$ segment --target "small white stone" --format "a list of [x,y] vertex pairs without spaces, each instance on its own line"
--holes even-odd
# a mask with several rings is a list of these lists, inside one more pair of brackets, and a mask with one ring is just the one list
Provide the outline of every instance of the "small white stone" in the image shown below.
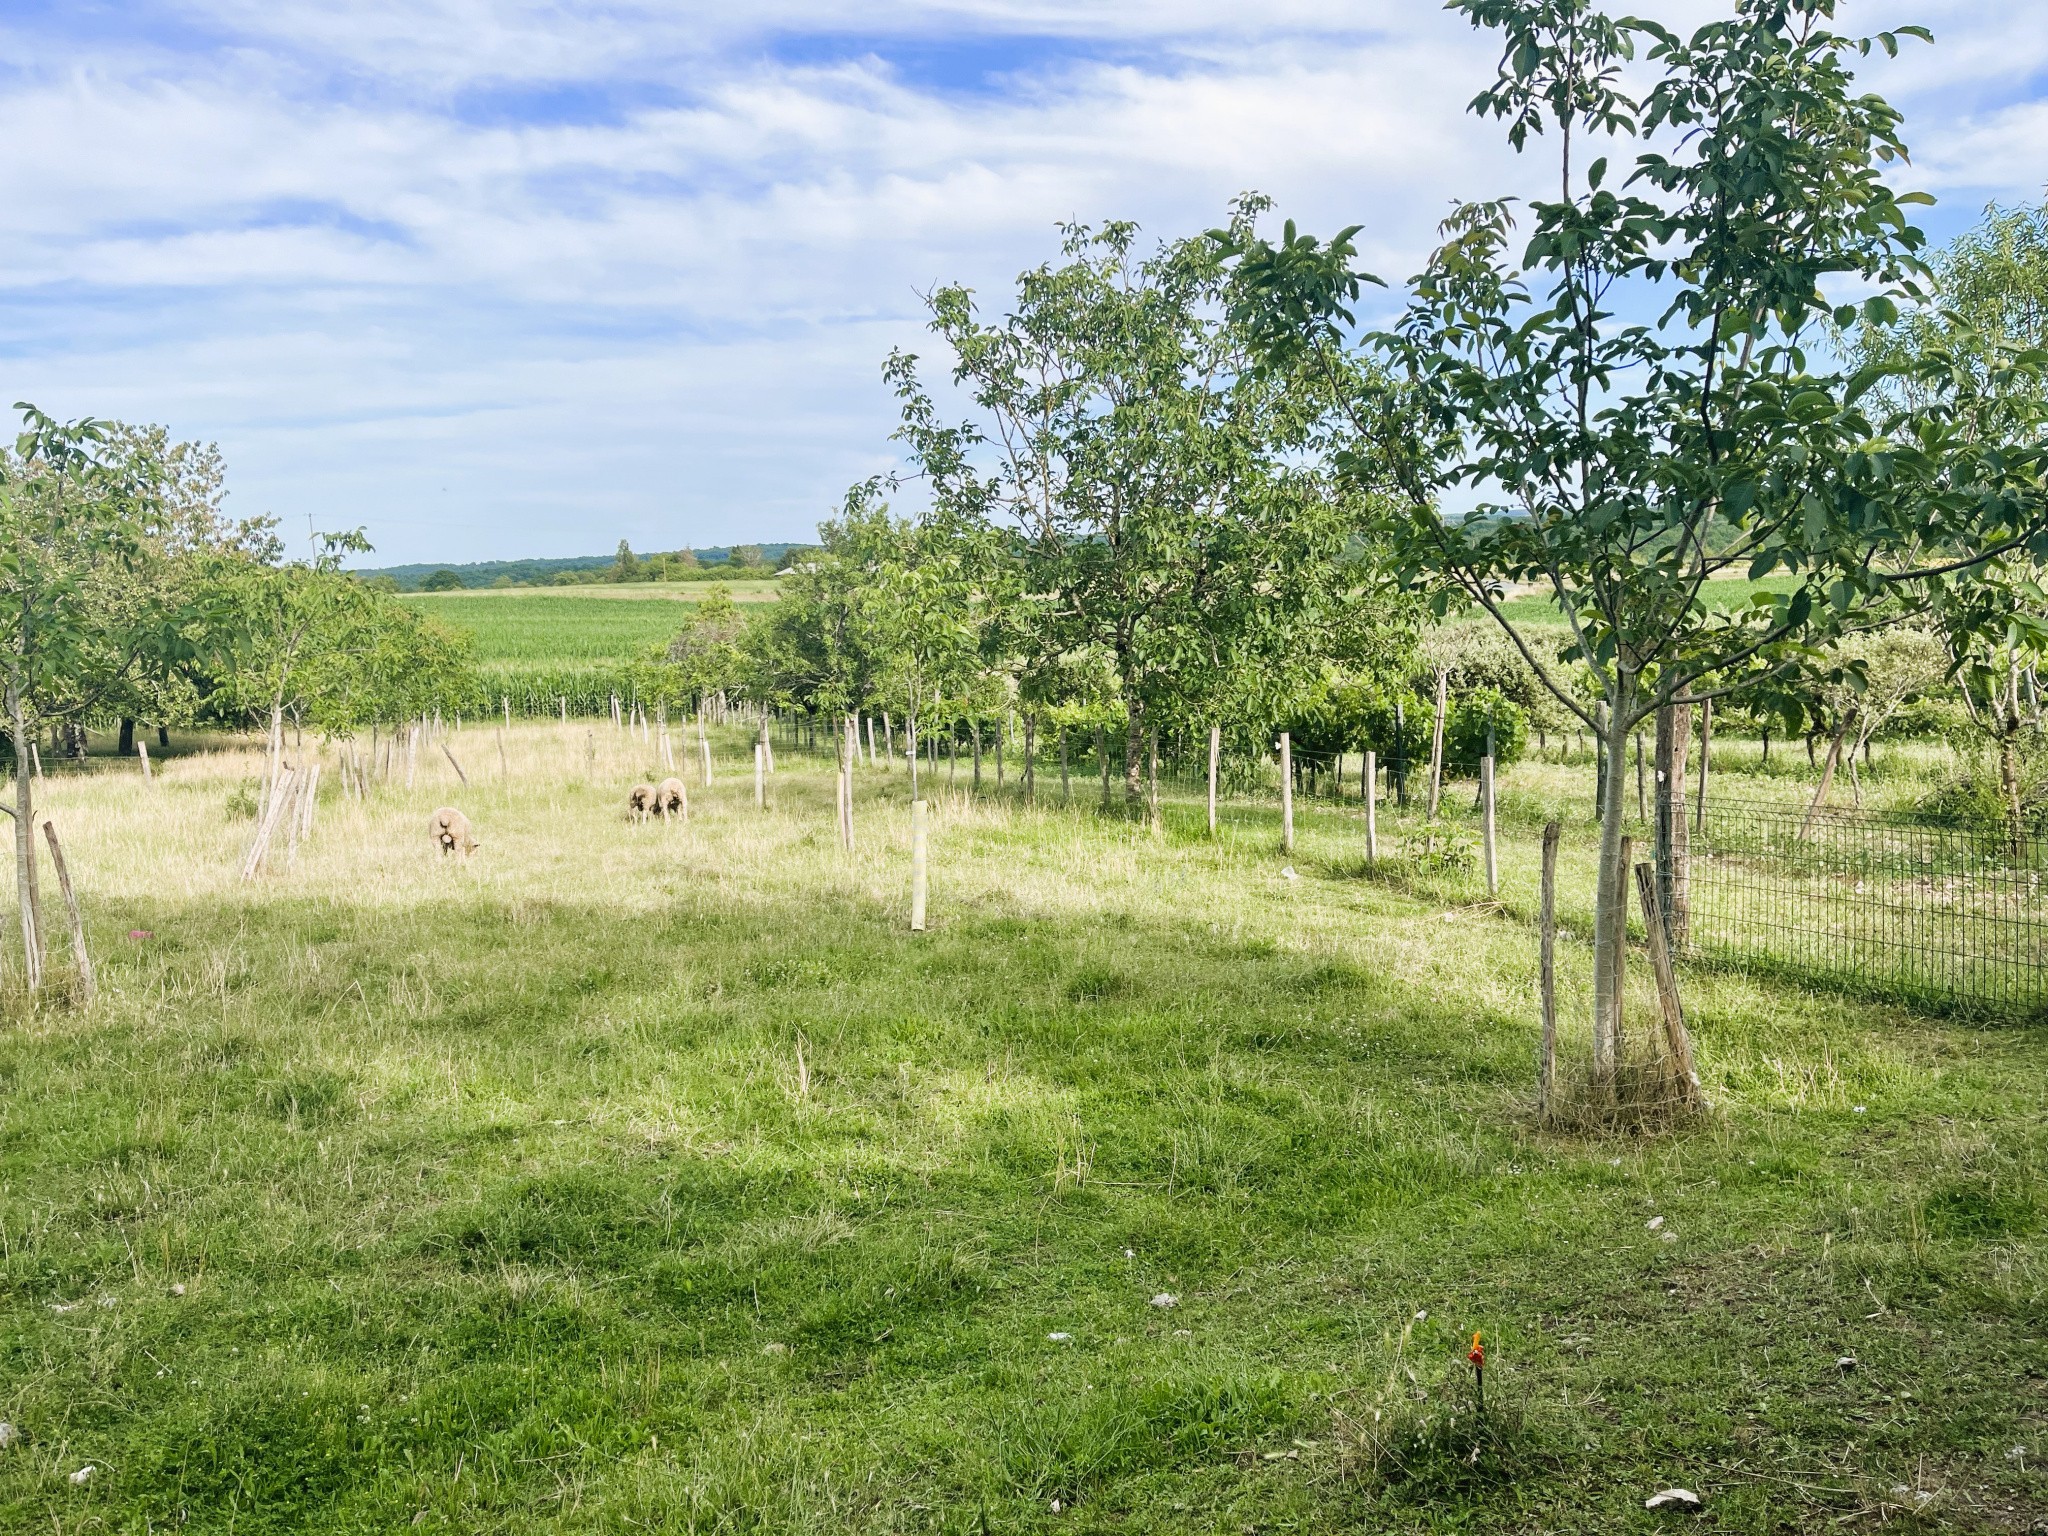
[[1862,1114],[1866,1112],[1866,1106],[1860,1104],[1853,1106],[1853,1113]]
[[1055,1497],[1050,1502],[1050,1511],[1055,1514],[1061,1513],[1063,1507],[1063,1503],[1059,1498]]
[[1071,1342],[1073,1336],[1069,1333],[1062,1331],[1053,1331],[1046,1335],[1048,1342],[1063,1343]]
[[20,1437],[20,1433],[17,1427],[10,1421],[0,1421],[0,1450],[9,1447],[16,1443]]
[[1836,1362],[1837,1367],[1844,1371],[1851,1371],[1857,1368],[1858,1363],[1855,1357],[1850,1355],[1845,1355],[1838,1358]]
[[74,1485],[83,1485],[89,1481],[95,1470],[94,1464],[87,1464],[68,1475],[68,1481]]
[[786,1344],[779,1342],[771,1342],[763,1347],[762,1354],[772,1356],[780,1356],[789,1354],[789,1348]]
[[1282,868],[1281,877],[1288,880],[1295,880],[1299,878],[1296,872],[1291,865]]
[[1700,1509],[1704,1503],[1698,1494],[1684,1488],[1669,1488],[1660,1491],[1645,1500],[1645,1509],[1656,1509],[1670,1507],[1685,1509]]
[[170,1294],[175,1297],[183,1297],[186,1293],[186,1286],[182,1283],[174,1283],[170,1288]]
[[1661,1214],[1650,1219],[1646,1224],[1648,1230],[1657,1231],[1663,1227],[1665,1219]]
[[1151,1299],[1151,1305],[1156,1308],[1169,1309],[1178,1306],[1178,1298],[1170,1293],[1162,1292],[1154,1295]]

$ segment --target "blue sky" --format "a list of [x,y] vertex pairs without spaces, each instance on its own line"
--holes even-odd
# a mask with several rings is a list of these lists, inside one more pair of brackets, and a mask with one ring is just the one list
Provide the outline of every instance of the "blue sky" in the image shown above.
[[[850,482],[890,465],[891,402],[877,371],[891,345],[921,346],[919,292],[958,278],[997,298],[1015,272],[1053,253],[1055,220],[1133,217],[1162,236],[1212,226],[1233,194],[1256,187],[1311,230],[1362,221],[1369,264],[1390,277],[1412,270],[1451,200],[1520,190],[1529,174],[1461,106],[1490,74],[1493,50],[1430,0],[956,0],[699,4],[663,0],[8,0],[0,25],[0,362],[6,394],[56,412],[155,421],[226,451],[235,511],[277,513],[291,530],[366,525],[383,561],[456,560],[805,537]],[[2048,7],[2039,0],[1847,0],[1850,28],[1928,23],[1938,44],[1870,68],[1869,82],[1905,109],[1917,164],[1901,178],[1940,197],[1927,227],[1951,234],[1987,201],[2038,198],[2048,177]],[[1682,26],[1708,13],[1705,0],[1634,6]]]

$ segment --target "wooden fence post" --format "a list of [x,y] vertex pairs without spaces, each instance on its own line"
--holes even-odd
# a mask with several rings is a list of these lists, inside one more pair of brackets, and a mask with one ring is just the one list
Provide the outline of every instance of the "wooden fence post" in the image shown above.
[[925,931],[928,887],[928,815],[926,801],[919,799],[913,801],[911,809],[911,904],[910,929],[914,932]]
[[1437,818],[1440,805],[1443,774],[1443,751],[1447,704],[1447,672],[1438,671],[1434,721],[1432,738],[1430,792],[1428,806],[1428,819],[1433,823]]
[[1159,752],[1158,729],[1155,724],[1148,729],[1147,742],[1147,805],[1148,823],[1150,830],[1156,833],[1163,829],[1159,792]]
[[765,763],[762,745],[758,740],[754,745],[754,773],[757,809],[766,809],[765,790]]
[[1554,1089],[1557,1023],[1555,954],[1556,934],[1555,897],[1557,855],[1561,829],[1559,821],[1553,820],[1545,825],[1542,842],[1539,935],[1539,989],[1541,1012],[1541,1037],[1539,1051],[1538,1118],[1547,1118],[1551,1110]]
[[1026,805],[1035,804],[1035,770],[1037,717],[1035,712],[1027,712],[1024,717],[1023,734],[1024,759],[1022,780],[1023,796]]
[[1613,1008],[1610,1039],[1611,1067],[1618,1069],[1624,1058],[1625,1046],[1625,985],[1628,935],[1628,905],[1626,901],[1627,873],[1632,865],[1633,839],[1624,835],[1620,840],[1612,941],[1612,984]]
[[96,982],[88,951],[81,912],[54,822],[45,820],[43,827],[67,913],[74,959],[78,973],[82,999],[89,1004],[96,994]]
[[1702,700],[1700,719],[1700,743],[1701,747],[1696,806],[1692,830],[1695,838],[1703,838],[1704,819],[1708,793],[1712,700]]
[[1368,750],[1363,753],[1362,773],[1366,818],[1366,833],[1367,859],[1369,863],[1377,863],[1377,764],[1375,751]]
[[459,779],[465,787],[469,786],[466,774],[445,740],[440,744],[445,756],[457,773]]
[[698,715],[699,741],[701,750],[703,785],[708,788],[712,781],[712,754],[701,709]]
[[153,783],[153,772],[146,741],[137,738],[137,750],[144,779],[148,782]]
[[1484,870],[1488,896],[1497,896],[1499,883],[1498,874],[1495,803],[1495,759],[1489,754],[1481,759],[1481,792],[1483,803],[1482,833]]
[[1635,865],[1636,882],[1648,934],[1650,952],[1658,989],[1667,1044],[1682,1076],[1681,1096],[1695,1103],[1703,1097],[1687,1028],[1684,1024],[1671,953],[1665,937],[1665,927],[1658,897],[1655,864],[1645,862]]
[[1212,724],[1209,734],[1209,745],[1207,783],[1207,813],[1209,834],[1214,837],[1218,830],[1218,816],[1217,805],[1220,758],[1220,724]]
[[285,791],[296,776],[290,767],[281,767],[278,781],[273,787],[269,801],[261,817],[242,871],[242,878],[245,882],[254,878],[262,864],[283,808]]
[[1280,778],[1283,852],[1292,855],[1294,844],[1292,766],[1290,733],[1282,731],[1277,739],[1280,758]]

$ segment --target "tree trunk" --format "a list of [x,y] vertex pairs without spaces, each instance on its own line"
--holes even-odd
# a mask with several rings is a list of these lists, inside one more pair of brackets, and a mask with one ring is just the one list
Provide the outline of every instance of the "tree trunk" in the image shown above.
[[1027,805],[1034,804],[1035,797],[1036,713],[1027,713],[1024,718],[1023,739],[1024,758],[1023,769],[1023,797]]
[[1833,737],[1822,767],[1820,781],[1813,800],[1800,828],[1800,837],[1804,838],[1809,831],[1819,811],[1826,803],[1840,758],[1842,745],[1850,724],[1846,716]]
[[119,731],[117,743],[117,754],[124,758],[133,756],[135,751],[135,735],[136,721],[129,717],[122,717],[119,722]]
[[[1595,918],[1593,1049],[1595,1080],[1604,1088],[1611,1088],[1617,1061],[1616,1047],[1619,1030],[1619,948],[1626,929],[1616,916],[1626,912],[1627,888],[1621,853],[1625,815],[1624,775],[1610,771],[1604,776],[1600,808],[1601,835]],[[1602,722],[1606,757],[1610,764],[1623,760],[1634,706],[1632,678],[1618,678],[1617,695]]]
[[1660,905],[1665,924],[1667,945],[1674,953],[1684,951],[1689,931],[1689,860],[1690,826],[1683,808],[1691,722],[1690,710],[1682,706],[1666,705],[1657,712],[1655,816],[1653,822],[1654,859],[1657,869]]
[[1141,699],[1127,700],[1127,721],[1124,776],[1126,809],[1134,818],[1142,813],[1145,805],[1144,762],[1146,736],[1145,705]]
[[2016,735],[2008,734],[2000,740],[1999,753],[2000,775],[2008,825],[2007,830],[2011,853],[2016,863],[2022,849],[2025,823],[2017,740]]

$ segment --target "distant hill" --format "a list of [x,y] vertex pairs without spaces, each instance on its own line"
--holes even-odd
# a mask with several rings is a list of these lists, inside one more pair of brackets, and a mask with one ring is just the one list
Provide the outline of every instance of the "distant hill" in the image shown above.
[[[465,588],[488,588],[503,578],[514,584],[545,584],[558,574],[611,567],[616,556],[608,554],[581,557],[539,558],[506,561],[415,563],[355,570],[356,575],[366,580],[389,575],[403,591],[417,590],[427,577],[443,569],[452,573]],[[707,567],[716,567],[729,559],[730,547],[697,548],[698,560]],[[787,543],[760,544],[763,558],[771,567],[792,547],[802,547]]]

